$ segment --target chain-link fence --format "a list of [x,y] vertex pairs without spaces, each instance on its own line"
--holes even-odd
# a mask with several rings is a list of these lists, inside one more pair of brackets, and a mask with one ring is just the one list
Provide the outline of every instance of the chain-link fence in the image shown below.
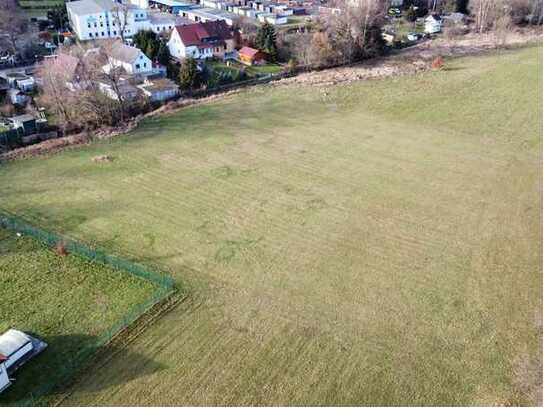
[[33,238],[53,248],[61,242],[68,253],[106,265],[122,272],[127,273],[150,282],[156,286],[156,290],[150,298],[128,310],[124,316],[93,341],[92,344],[86,345],[62,364],[49,382],[31,389],[29,395],[22,400],[15,401],[14,405],[21,406],[34,406],[45,400],[44,396],[51,394],[61,383],[69,383],[80,368],[89,361],[91,356],[101,347],[107,344],[117,335],[124,330],[154,306],[168,298],[176,289],[174,281],[171,277],[148,269],[142,265],[108,254],[71,239],[65,238],[59,235],[33,226],[10,214],[0,211],[0,226]]

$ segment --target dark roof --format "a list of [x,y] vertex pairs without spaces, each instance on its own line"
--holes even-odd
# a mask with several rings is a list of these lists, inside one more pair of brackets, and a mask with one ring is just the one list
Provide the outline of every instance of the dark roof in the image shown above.
[[221,20],[222,21],[214,21],[178,26],[175,27],[182,41],[185,46],[208,46],[213,43],[222,42],[233,38],[232,33],[226,22]]

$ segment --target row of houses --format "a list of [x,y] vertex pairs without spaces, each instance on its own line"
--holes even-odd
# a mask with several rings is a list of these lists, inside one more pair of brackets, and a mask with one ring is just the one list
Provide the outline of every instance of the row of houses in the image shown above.
[[175,0],[130,0],[120,3],[114,0],[78,0],[66,3],[68,17],[73,31],[81,41],[124,37],[129,38],[142,30],[149,30],[159,33],[168,34],[177,26],[201,22],[225,21],[230,27],[242,18],[253,19],[262,23],[266,22],[275,25],[287,24],[290,15],[306,12],[304,9],[290,7],[286,4],[275,3],[258,0],[236,0],[235,2],[223,0],[202,0],[200,5],[185,3]]
[[35,80],[32,76],[22,72],[16,72],[2,71],[0,74],[0,94],[5,94],[10,102],[15,105],[24,105],[28,99],[28,94],[34,91],[35,87]]
[[[161,102],[176,97],[179,93],[179,87],[172,81],[165,78],[166,74],[165,68],[153,63],[143,52],[137,48],[117,40],[105,54],[101,48],[90,49],[81,56],[77,56],[61,52],[53,60],[54,65],[63,70],[67,88],[73,91],[87,89],[92,86],[97,86],[100,91],[112,99],[118,99],[118,92],[124,100],[132,100],[140,96],[147,98],[153,102]],[[89,83],[83,73],[87,64],[96,64],[96,61],[101,61],[101,70],[104,75]],[[115,75],[116,81],[114,85],[109,79],[113,69],[118,73]]]
[[219,0],[201,0],[202,6],[213,9],[224,10],[243,17],[257,20],[261,22],[267,22],[274,25],[280,25],[288,23],[288,17],[297,14],[305,14],[305,9],[300,7],[292,7],[287,4],[267,1],[255,0],[239,0],[235,1]]

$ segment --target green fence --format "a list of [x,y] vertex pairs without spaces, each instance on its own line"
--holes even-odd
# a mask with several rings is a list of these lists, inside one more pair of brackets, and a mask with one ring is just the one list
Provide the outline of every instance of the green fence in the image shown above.
[[0,211],[0,226],[34,238],[51,247],[55,247],[59,242],[63,243],[68,253],[109,266],[119,271],[133,275],[146,280],[156,285],[157,289],[151,297],[142,303],[138,304],[131,309],[118,321],[96,339],[91,345],[84,347],[69,360],[65,361],[54,378],[50,382],[32,389],[26,400],[16,402],[17,406],[36,405],[43,401],[43,397],[48,395],[63,383],[68,383],[73,380],[74,376],[89,360],[92,355],[96,353],[99,348],[107,344],[117,335],[132,324],[155,305],[167,299],[176,289],[174,281],[171,277],[148,269],[142,265],[103,252],[71,239],[65,238],[59,235],[33,226],[10,214]]

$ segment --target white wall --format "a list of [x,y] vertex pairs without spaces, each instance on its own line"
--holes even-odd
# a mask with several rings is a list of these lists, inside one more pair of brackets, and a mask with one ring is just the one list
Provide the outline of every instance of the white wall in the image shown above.
[[[90,40],[116,38],[120,38],[120,27],[115,20],[116,12],[105,12],[82,15],[76,15],[69,10],[68,13],[71,25],[77,36],[81,41]],[[133,8],[128,11],[127,18],[128,21],[125,27],[125,37],[131,37],[141,30],[152,30],[156,32],[164,32],[174,27],[174,20],[172,16],[172,22],[154,24],[150,21],[146,11],[142,8]],[[120,19],[123,20],[124,14],[120,10],[119,15]],[[133,0],[140,3],[148,0]]]
[[0,392],[6,388],[10,385],[10,381],[8,376],[6,368],[4,364],[5,363],[0,363]]

